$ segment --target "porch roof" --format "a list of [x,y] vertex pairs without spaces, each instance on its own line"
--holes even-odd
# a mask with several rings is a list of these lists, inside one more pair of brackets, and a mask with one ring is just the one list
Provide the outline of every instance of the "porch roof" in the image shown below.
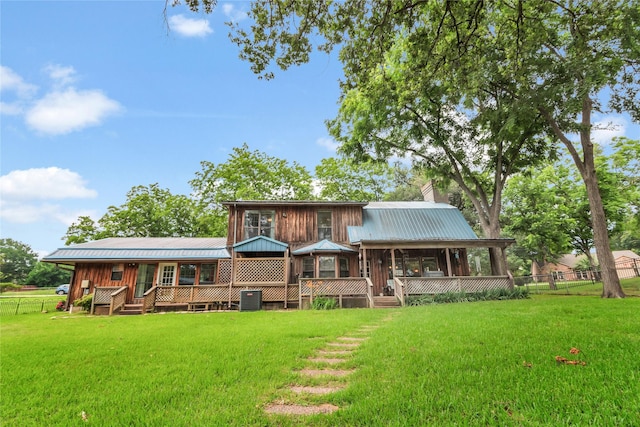
[[363,208],[363,221],[362,226],[348,226],[348,233],[351,244],[361,244],[368,241],[383,242],[422,242],[434,240],[463,240],[468,241],[478,239],[458,209],[448,204],[429,202],[373,202]]
[[253,252],[273,252],[282,253],[286,251],[288,247],[288,244],[263,236],[257,236],[237,243],[233,246],[234,252],[240,253]]
[[146,237],[144,238],[108,238],[61,248],[46,256],[41,260],[45,262],[60,263],[93,262],[102,261],[112,262],[116,261],[163,260],[173,260],[177,261],[231,258],[226,248],[226,238],[158,238]]
[[315,243],[298,249],[291,252],[294,255],[302,255],[316,253],[357,253],[358,251],[352,249],[335,243],[326,239]]

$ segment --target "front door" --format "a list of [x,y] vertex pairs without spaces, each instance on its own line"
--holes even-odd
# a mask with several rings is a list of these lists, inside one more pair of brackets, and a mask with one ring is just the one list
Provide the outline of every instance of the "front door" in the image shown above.
[[158,273],[158,281],[157,279],[158,286],[174,286],[176,277],[177,267],[177,263],[160,263],[158,267],[159,272]]

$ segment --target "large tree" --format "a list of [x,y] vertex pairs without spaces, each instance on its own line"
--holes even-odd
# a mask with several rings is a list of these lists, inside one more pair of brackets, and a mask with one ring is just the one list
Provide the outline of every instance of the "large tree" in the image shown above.
[[[412,1],[382,0],[347,0],[339,2],[308,0],[262,0],[252,2],[249,14],[253,21],[249,29],[236,22],[232,39],[241,46],[241,57],[251,61],[253,70],[263,77],[273,77],[272,64],[284,69],[308,61],[313,43],[326,52],[339,45],[346,78],[342,93],[367,84],[372,76],[383,71],[394,51],[401,51],[398,59],[411,61],[416,79],[437,84],[454,81],[461,104],[470,109],[494,106],[492,99],[497,92],[508,115],[502,118],[490,107],[482,122],[495,126],[502,120],[510,131],[522,130],[523,120],[541,117],[546,125],[547,133],[567,149],[579,171],[587,191],[594,230],[594,240],[603,274],[603,297],[623,297],[607,235],[607,223],[596,175],[591,134],[594,124],[593,113],[604,111],[605,104],[616,111],[626,110],[639,119],[640,59],[640,0],[531,0],[501,0],[490,2],[479,0]],[[193,9],[211,10],[216,0],[184,0]],[[431,124],[435,117],[427,110]],[[443,99],[435,97],[436,106]]]
[[182,236],[200,236],[223,235],[226,230],[226,223],[216,221],[211,219],[211,213],[205,209],[200,209],[192,198],[182,195],[174,195],[167,189],[160,188],[158,184],[152,184],[148,186],[135,186],[127,193],[125,203],[119,206],[109,206],[106,213],[96,222],[88,216],[82,216],[68,228],[64,237],[66,245],[109,237],[159,237]]
[[11,282],[19,284],[23,284],[29,273],[37,263],[38,257],[29,245],[10,238],[4,238],[0,240],[0,271],[2,276],[1,280],[7,282]]
[[319,189],[319,198],[323,200],[346,201],[380,201],[391,189],[393,185],[394,169],[385,162],[376,162],[356,163],[349,158],[341,157],[324,158],[315,169],[315,184]]

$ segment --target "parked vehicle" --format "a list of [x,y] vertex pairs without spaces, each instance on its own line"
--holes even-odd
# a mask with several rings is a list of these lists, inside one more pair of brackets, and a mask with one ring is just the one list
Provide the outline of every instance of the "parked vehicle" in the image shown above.
[[65,284],[58,286],[56,289],[56,294],[60,295],[64,295],[68,294],[69,290],[69,284]]

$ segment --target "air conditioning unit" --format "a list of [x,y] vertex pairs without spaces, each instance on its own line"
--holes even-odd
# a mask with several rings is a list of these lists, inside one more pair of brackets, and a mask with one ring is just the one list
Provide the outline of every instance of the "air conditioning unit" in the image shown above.
[[240,298],[239,311],[256,311],[261,309],[262,299],[262,290],[240,290]]

